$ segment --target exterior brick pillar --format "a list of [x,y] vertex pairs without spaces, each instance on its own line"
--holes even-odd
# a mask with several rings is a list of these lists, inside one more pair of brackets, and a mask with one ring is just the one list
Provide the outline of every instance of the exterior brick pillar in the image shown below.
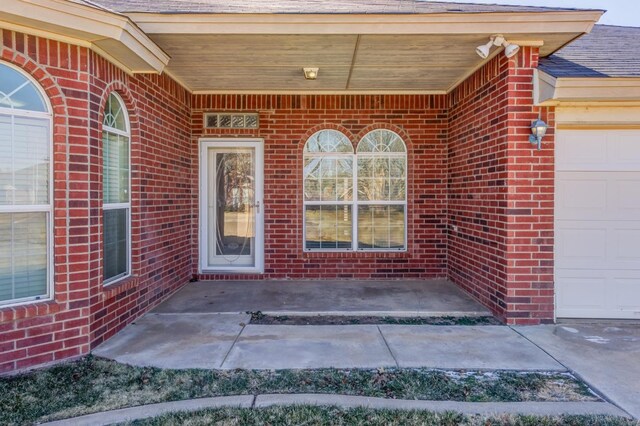
[[[539,57],[537,48],[524,47],[509,63],[508,82],[508,106],[507,205],[506,209],[507,231],[505,256],[507,260],[506,297],[506,319],[508,324],[536,324],[553,322],[554,316],[554,133],[554,111],[533,107],[533,76]],[[539,151],[529,143],[531,122],[540,117],[550,126]]]

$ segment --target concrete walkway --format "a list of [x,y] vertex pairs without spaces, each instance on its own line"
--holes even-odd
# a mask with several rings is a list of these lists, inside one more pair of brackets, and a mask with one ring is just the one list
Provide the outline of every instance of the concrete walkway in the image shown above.
[[196,411],[223,407],[260,408],[275,406],[301,405],[336,406],[346,409],[360,407],[379,409],[424,410],[439,412],[453,411],[468,415],[528,414],[545,416],[550,415],[609,415],[627,417],[626,413],[611,404],[603,402],[540,402],[484,403],[439,401],[398,400],[368,397],[341,395],[303,394],[267,394],[209,398],[153,404],[98,413],[43,424],[49,426],[100,426],[159,416],[168,413],[180,411]]
[[640,323],[626,321],[592,323],[576,321],[557,325],[530,327],[516,327],[517,331],[551,355],[600,393],[635,417],[640,419]]
[[138,366],[154,366],[162,368],[257,369],[417,367],[450,369],[540,371],[572,371],[615,404],[640,419],[640,329],[637,323],[626,326],[573,324],[569,325],[528,327],[483,326],[337,325],[249,325],[250,316],[243,312],[254,311],[284,315],[292,314],[425,316],[430,315],[487,315],[486,310],[447,281],[369,282],[271,282],[205,282],[192,284],[94,350],[95,355]]
[[328,326],[257,325],[248,324],[250,317],[245,314],[154,314],[146,315],[93,351],[95,355],[134,365],[167,368],[264,369],[418,367],[483,370],[488,369],[564,371],[564,367],[536,346],[507,326],[492,326],[334,325]]

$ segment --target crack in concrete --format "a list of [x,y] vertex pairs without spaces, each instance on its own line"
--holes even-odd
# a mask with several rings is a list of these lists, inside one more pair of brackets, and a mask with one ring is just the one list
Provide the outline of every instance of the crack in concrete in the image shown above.
[[243,323],[242,328],[236,337],[233,342],[222,361],[219,367],[221,369],[226,361],[235,345],[236,344],[247,325],[246,323]]
[[379,326],[376,326],[377,330],[378,328],[379,333],[383,340],[389,352],[395,363],[397,368],[400,368],[399,363],[396,357],[386,339]]

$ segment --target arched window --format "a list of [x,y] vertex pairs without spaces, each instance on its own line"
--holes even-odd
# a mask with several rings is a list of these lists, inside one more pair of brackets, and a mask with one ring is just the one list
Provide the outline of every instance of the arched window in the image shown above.
[[23,72],[8,64],[0,63],[0,305],[14,304],[52,298],[52,251],[51,247],[52,211],[51,163],[52,153],[52,113],[44,94],[34,81]]
[[321,130],[310,137],[304,146],[304,180],[305,250],[347,250],[352,248],[353,182],[353,147],[346,136],[336,130]]
[[103,143],[103,270],[104,284],[109,284],[129,276],[131,272],[130,225],[131,208],[130,197],[130,130],[128,116],[122,99],[115,93],[111,93],[108,97],[104,113],[102,139]]
[[356,154],[346,136],[336,130],[323,130],[311,136],[304,146],[304,222],[305,232],[304,249],[308,251],[364,250],[406,250],[406,169],[407,161],[405,144],[396,133],[386,130],[375,130],[369,133],[360,141]]
[[358,249],[383,249],[402,250],[406,249],[406,195],[407,163],[406,148],[402,139],[395,133],[388,130],[380,129],[367,133],[357,146],[358,228]]

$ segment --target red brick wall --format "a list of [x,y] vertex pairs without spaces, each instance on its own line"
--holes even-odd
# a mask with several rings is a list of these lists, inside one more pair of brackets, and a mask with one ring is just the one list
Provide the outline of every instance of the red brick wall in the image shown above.
[[553,321],[553,131],[544,139],[544,150],[534,151],[528,141],[531,122],[542,112],[542,118],[552,125],[553,114],[533,108],[533,70],[537,65],[538,54],[536,49],[523,48],[520,53],[510,60],[500,55],[479,70],[450,94],[448,179],[449,183],[449,277],[509,323],[530,324]]
[[[98,55],[90,53],[90,77],[91,99],[90,124],[91,203],[90,207],[91,273],[90,295],[91,329],[90,343],[93,348],[157,304],[191,279],[191,235],[195,209],[191,175],[197,173],[197,162],[193,162],[190,139],[190,110],[191,94],[167,76],[139,74],[132,78]],[[102,286],[101,242],[102,228],[102,168],[101,141],[103,116],[106,99],[112,91],[116,91],[126,103],[132,128],[131,149],[132,277],[106,287]]]
[[[193,150],[197,156],[198,137],[258,137],[264,139],[265,167],[265,274],[252,276],[240,275],[201,275],[200,279],[385,279],[445,277],[447,273],[446,256],[446,200],[447,110],[445,96],[388,96],[224,95],[195,95],[193,103]],[[317,131],[325,128],[337,129],[347,135],[354,145],[369,131],[376,128],[387,128],[395,131],[403,137],[408,149],[408,249],[406,253],[304,253],[303,248],[302,174],[303,148],[307,138]],[[259,112],[260,128],[254,131],[238,130],[203,129],[203,113],[208,111],[236,111]],[[197,228],[194,227],[194,254],[197,254]],[[197,268],[195,256],[192,264]]]
[[[533,71],[538,65],[538,49],[524,48],[510,63],[508,79],[509,91],[508,193],[507,202],[508,227],[507,242],[507,273],[506,321],[512,324],[528,324],[551,323],[554,319],[554,190],[555,169],[554,156],[555,115],[553,109],[533,107]],[[528,141],[531,123],[540,116],[549,126],[549,130],[543,141],[541,150],[537,151]]]
[[[0,53],[2,60],[15,64],[34,77],[44,89],[53,106],[54,118],[53,142],[54,146],[54,300],[0,309],[0,374],[86,354],[90,348],[112,334],[159,302],[191,277],[191,237],[194,206],[191,189],[192,157],[190,150],[190,94],[166,77],[140,75],[128,76],[85,48],[0,29],[1,40]],[[133,278],[106,288],[102,287],[101,250],[102,185],[101,178],[101,132],[102,110],[108,91],[116,89],[127,102],[132,122],[132,160]]]
[[449,197],[448,213],[449,217],[449,277],[497,314],[503,315],[505,307],[506,285],[506,262],[505,258],[507,230],[506,209],[507,202],[508,86],[507,80],[509,64],[504,55],[499,55],[464,82],[450,94],[451,102],[449,129],[448,187]]
[[[263,137],[265,150],[265,275],[256,276],[200,276],[204,279],[391,279],[441,277],[448,276],[510,323],[547,323],[553,318],[553,130],[545,139],[543,151],[534,151],[527,142],[530,122],[539,115],[553,126],[553,112],[532,108],[532,74],[537,62],[537,51],[526,47],[511,61],[499,55],[447,96],[191,95],[169,78],[152,75],[127,75],[86,48],[1,30],[0,58],[20,67],[33,76],[44,89],[54,108],[54,214],[55,300],[0,309],[0,374],[82,355],[163,300],[197,272],[198,144],[199,137]],[[304,253],[302,249],[302,150],[306,139],[314,132],[326,128],[339,129],[356,145],[362,136],[374,128],[388,128],[402,135],[408,147],[408,249],[406,253]],[[102,176],[101,124],[105,99],[113,89],[123,97],[129,111],[132,130],[132,278],[104,288],[102,284]],[[204,130],[202,120],[204,111],[258,111],[261,125],[256,131]]]

